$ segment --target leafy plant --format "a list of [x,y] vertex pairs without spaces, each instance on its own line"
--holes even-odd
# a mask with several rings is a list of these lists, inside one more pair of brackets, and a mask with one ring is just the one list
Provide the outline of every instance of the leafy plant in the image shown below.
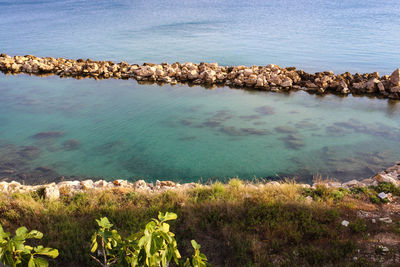
[[48,265],[47,260],[41,257],[36,257],[36,255],[40,255],[55,258],[60,254],[57,249],[50,248],[40,245],[36,247],[32,247],[28,245],[25,245],[26,239],[41,239],[44,234],[36,230],[28,231],[27,227],[21,227],[16,230],[14,238],[9,236],[11,236],[9,232],[5,232],[0,223],[0,262],[8,266],[13,267],[20,267],[24,266],[35,267],[47,267]]
[[97,261],[101,266],[110,266],[118,261],[118,251],[120,250],[119,246],[123,245],[123,241],[122,241],[121,237],[116,230],[111,230],[112,225],[113,226],[105,216],[99,220],[96,219],[98,225],[100,229],[93,234],[92,239],[91,252],[93,253],[97,250],[98,246],[97,240],[100,239],[102,260],[97,258],[92,255],[90,255],[93,259]]
[[184,265],[184,267],[205,267],[210,266],[207,261],[207,257],[204,254],[200,253],[200,250],[201,246],[195,240],[191,240],[191,243],[195,251],[195,252],[191,259],[187,259]]
[[[177,218],[177,214],[168,212],[164,214],[160,212],[157,219],[152,219],[145,227],[145,229],[123,240],[116,230],[111,228],[113,226],[106,217],[96,220],[100,230],[95,232],[92,238],[91,253],[95,253],[97,251],[100,258],[91,255],[92,258],[98,262],[101,266],[106,267],[116,264],[124,266],[142,266],[155,267],[161,266],[166,267],[173,259],[176,264],[179,264],[180,255],[174,233],[170,232],[170,225],[166,222]],[[204,254],[199,253],[200,245],[193,240],[191,245],[195,248],[195,253],[191,260],[187,260],[184,266],[194,266],[199,267],[206,266],[207,259]]]

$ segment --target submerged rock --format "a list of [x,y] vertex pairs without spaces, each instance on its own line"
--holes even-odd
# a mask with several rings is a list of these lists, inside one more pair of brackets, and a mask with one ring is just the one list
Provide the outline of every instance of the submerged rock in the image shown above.
[[68,140],[64,142],[63,141],[63,145],[64,149],[69,151],[70,150],[74,150],[78,149],[78,148],[80,144],[81,143],[77,140],[73,139],[69,140]]
[[36,134],[32,136],[32,138],[39,139],[53,138],[57,138],[63,136],[64,134],[64,132],[55,131],[52,131],[48,132],[41,132]]
[[280,133],[295,133],[297,132],[296,128],[292,127],[293,126],[284,125],[283,126],[279,126],[275,128],[276,131]]
[[266,105],[256,108],[255,109],[256,112],[263,115],[272,115],[276,112],[274,112],[274,108]]

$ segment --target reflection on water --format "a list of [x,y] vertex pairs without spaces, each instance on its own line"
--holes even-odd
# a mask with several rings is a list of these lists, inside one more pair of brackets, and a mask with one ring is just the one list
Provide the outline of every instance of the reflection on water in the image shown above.
[[16,77],[0,75],[0,178],[23,180],[29,183],[65,179],[71,176],[136,179],[143,178],[148,180],[169,179],[184,181],[195,181],[202,179],[234,177],[251,178],[296,176],[300,180],[309,182],[314,174],[344,180],[367,177],[392,164],[400,158],[400,125],[399,106],[397,102],[365,98],[329,96],[321,97],[299,92],[288,95],[269,92],[254,92],[225,88],[206,90],[200,87],[177,86],[137,85],[135,81],[115,80],[102,81],[31,77],[24,75]]

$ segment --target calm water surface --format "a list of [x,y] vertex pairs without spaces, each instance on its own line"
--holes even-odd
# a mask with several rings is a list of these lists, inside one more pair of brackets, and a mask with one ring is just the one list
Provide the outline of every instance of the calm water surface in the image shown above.
[[242,178],[299,176],[305,181],[316,174],[344,180],[368,176],[400,159],[400,128],[399,105],[376,99],[331,96],[319,97],[300,92],[288,95],[281,93],[255,92],[222,88],[207,90],[201,87],[142,85],[130,80],[84,80],[0,75],[0,82],[0,171],[15,170],[12,175],[30,180],[29,172],[40,177],[52,177],[56,175],[116,178],[144,178],[151,180],[158,178],[190,181],[215,177],[221,178],[238,176]]
[[373,72],[390,73],[400,65],[400,6],[398,0],[271,0],[241,1],[219,0],[174,0],[168,1],[146,0],[122,0],[118,1],[102,0],[91,1],[83,0],[0,0],[0,51],[11,55],[22,54],[75,58],[88,58],[119,61],[125,60],[131,63],[150,62],[218,62],[224,65],[264,65],[272,63],[284,66],[294,66],[309,71],[332,70],[336,72]]
[[[61,79],[54,77],[5,76],[0,74],[0,177],[35,182],[62,176],[121,178],[171,179],[184,181],[238,176],[242,178],[298,176],[305,181],[317,174],[343,180],[366,177],[400,159],[400,119],[397,103],[376,99],[328,96],[322,98],[303,93],[281,94],[253,92],[223,88],[208,90],[199,87],[140,85],[133,81],[109,80],[105,81]],[[296,67],[309,71],[331,70],[336,71],[391,73],[400,63],[400,7],[397,0],[303,1],[286,0],[256,1],[81,1],[22,1],[0,0],[0,51],[12,55],[21,54],[120,61],[125,60],[131,63],[154,62],[218,62],[222,65],[264,65],[270,63]]]

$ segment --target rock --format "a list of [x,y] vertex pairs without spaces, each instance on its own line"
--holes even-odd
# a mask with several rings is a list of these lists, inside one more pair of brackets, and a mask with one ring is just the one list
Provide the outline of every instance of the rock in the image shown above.
[[162,186],[173,187],[176,185],[174,182],[170,181],[162,181],[159,183],[161,187]]
[[387,194],[383,192],[381,192],[378,194],[378,198],[379,197],[382,199],[386,199],[387,198]]
[[94,184],[93,180],[83,180],[85,181],[81,181],[80,184],[84,190],[91,189],[93,188]]
[[31,137],[37,139],[51,138],[55,138],[60,137],[64,135],[64,132],[59,132],[56,131],[52,132],[41,132],[36,134]]
[[385,92],[385,88],[382,82],[378,82],[377,85],[378,88],[380,92]]
[[71,189],[78,190],[82,188],[82,182],[78,181],[64,181],[57,184],[58,189],[59,188],[63,187],[67,187]]
[[254,109],[255,111],[256,112],[263,115],[273,115],[275,112],[273,107],[266,105],[262,106],[261,106]]
[[193,80],[198,78],[199,76],[198,72],[195,70],[190,71],[187,75],[188,79]]
[[285,125],[276,127],[275,126],[275,130],[280,133],[296,133],[297,131],[294,127]]
[[283,87],[291,87],[293,83],[293,81],[289,78],[285,78],[280,85]]
[[129,185],[130,185],[128,181],[120,179],[116,180],[114,180],[113,183],[115,186],[122,187],[129,187]]
[[346,226],[344,227],[348,227],[349,223],[349,221],[345,220],[344,219],[341,223],[341,225]]
[[397,177],[394,177],[388,174],[383,173],[379,173],[379,174],[372,178],[374,179],[378,182],[382,182],[391,183],[395,185],[399,185],[399,179],[398,181]]
[[43,172],[51,172],[52,170],[52,168],[47,166],[41,166],[39,167],[38,167],[34,170],[37,170]]
[[60,193],[58,188],[56,187],[50,186],[52,187],[46,187],[44,191],[44,195],[45,199],[50,200],[58,200],[60,196]]
[[103,180],[99,180],[99,181],[94,182],[94,186],[97,188],[108,188],[109,186],[108,182]]
[[388,252],[389,250],[387,247],[380,245],[377,247],[383,252]]
[[280,186],[280,183],[276,181],[269,181],[269,183],[268,181],[266,185],[273,186]]
[[366,88],[366,82],[361,82],[357,83],[354,83],[352,84],[353,88],[358,90],[362,90]]
[[393,222],[392,221],[389,217],[382,217],[384,218],[379,218],[379,221],[384,222],[389,224]]
[[349,94],[350,92],[350,90],[346,87],[342,89],[341,92],[343,94]]
[[395,87],[391,87],[390,90],[391,93],[399,93],[400,91],[400,86],[393,86]]
[[147,188],[147,183],[143,180],[139,180],[137,181],[133,184],[134,188],[141,189]]
[[69,151],[71,150],[75,150],[79,147],[80,143],[78,140],[72,139],[70,140],[66,140],[68,141],[63,142],[63,145],[64,149]]
[[369,80],[368,81],[366,84],[367,91],[368,93],[372,93],[376,91],[376,84],[380,82],[378,79],[374,78]]
[[365,183],[363,183],[357,180],[353,180],[343,183],[343,186],[346,186],[350,188],[355,187],[362,187],[366,186]]
[[[249,87],[276,92],[285,91],[290,89],[307,91],[311,93],[324,94],[328,92],[340,92],[345,95],[352,93],[378,93],[385,98],[400,99],[400,69],[396,69],[391,76],[386,75],[381,78],[378,72],[363,74],[364,75],[346,73],[335,75],[332,71],[328,71],[312,74],[299,70],[293,67],[283,68],[273,64],[265,66],[238,66],[228,67],[220,66],[216,63],[204,63],[196,64],[189,62],[182,64],[177,62],[172,64],[165,63],[159,64],[145,63],[141,66],[135,64],[131,65],[125,62],[115,63],[108,61],[94,61],[89,59],[85,60],[81,59],[75,60],[60,58],[41,58],[29,55],[12,57],[8,56],[0,57],[0,71],[18,73],[22,72],[39,75],[46,73],[54,74],[63,77],[71,76],[77,78],[91,77],[95,79],[106,78],[126,79],[131,78],[138,81],[165,82],[174,85],[180,82],[190,81],[192,83],[207,86],[223,83],[230,86]],[[37,134],[33,138],[56,138],[56,135]],[[75,149],[76,145],[65,144],[65,150]]]
[[396,86],[400,86],[400,68],[397,69],[391,74],[390,78],[389,78],[392,85]]

